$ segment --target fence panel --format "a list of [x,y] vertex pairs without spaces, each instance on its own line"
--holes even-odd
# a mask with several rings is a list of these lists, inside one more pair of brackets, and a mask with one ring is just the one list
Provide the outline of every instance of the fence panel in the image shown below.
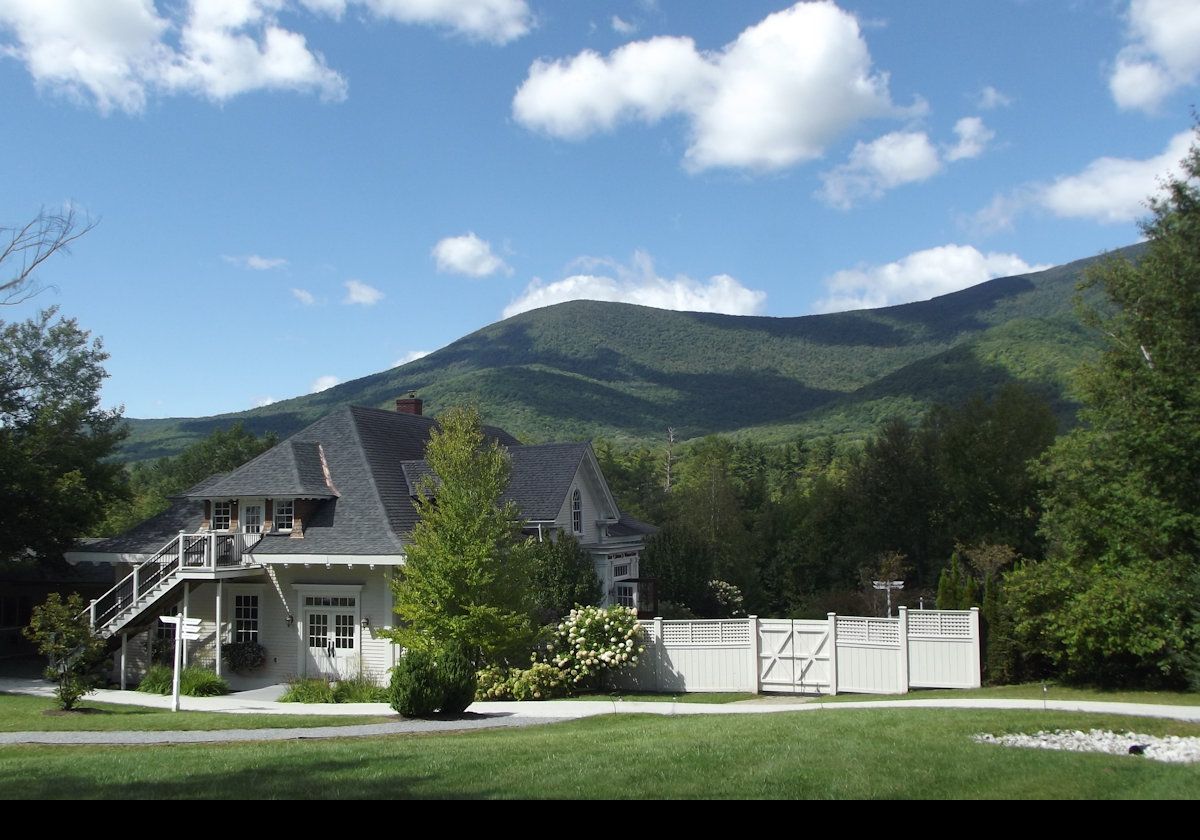
[[761,691],[789,693],[832,693],[831,678],[835,666],[830,621],[765,619],[759,621],[759,682]]

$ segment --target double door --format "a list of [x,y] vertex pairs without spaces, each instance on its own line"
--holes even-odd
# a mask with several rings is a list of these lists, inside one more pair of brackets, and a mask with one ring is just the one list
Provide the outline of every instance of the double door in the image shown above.
[[335,681],[352,677],[358,674],[359,652],[359,630],[357,614],[354,609],[307,607],[305,612],[306,650],[306,677],[324,677]]

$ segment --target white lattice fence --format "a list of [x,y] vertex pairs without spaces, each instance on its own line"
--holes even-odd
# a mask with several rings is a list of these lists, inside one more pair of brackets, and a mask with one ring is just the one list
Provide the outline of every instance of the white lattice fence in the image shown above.
[[978,611],[908,611],[902,607],[898,619],[828,615],[827,620],[745,619],[644,622],[646,652],[635,667],[618,673],[613,681],[616,688],[671,692],[708,691],[735,691],[805,693],[904,693],[911,687],[975,687],[980,684]]

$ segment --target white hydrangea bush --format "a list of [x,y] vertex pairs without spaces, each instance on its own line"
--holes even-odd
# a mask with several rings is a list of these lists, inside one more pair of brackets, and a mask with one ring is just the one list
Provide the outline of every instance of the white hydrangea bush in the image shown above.
[[608,672],[635,664],[644,652],[644,630],[638,622],[636,609],[621,606],[601,607],[588,606],[574,609],[557,627],[556,639],[546,652],[548,661],[563,672],[569,686],[580,686]]

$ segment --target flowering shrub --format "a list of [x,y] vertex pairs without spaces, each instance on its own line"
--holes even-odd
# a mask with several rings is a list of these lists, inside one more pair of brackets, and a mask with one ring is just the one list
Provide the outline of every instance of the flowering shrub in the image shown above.
[[484,668],[478,674],[478,688],[475,696],[477,700],[513,700],[522,701],[551,699],[567,695],[569,686],[565,675],[556,666],[542,662],[534,662],[529,669],[514,669],[508,670],[495,667]]
[[644,631],[638,623],[636,609],[618,606],[604,608],[588,606],[575,609],[558,625],[556,641],[548,648],[546,658],[563,673],[568,686],[575,687],[607,672],[635,663],[644,650],[642,642]]
[[727,617],[731,618],[742,617],[746,616],[743,597],[740,588],[731,583],[717,579],[709,580],[708,588],[710,596],[716,605],[719,617]]

